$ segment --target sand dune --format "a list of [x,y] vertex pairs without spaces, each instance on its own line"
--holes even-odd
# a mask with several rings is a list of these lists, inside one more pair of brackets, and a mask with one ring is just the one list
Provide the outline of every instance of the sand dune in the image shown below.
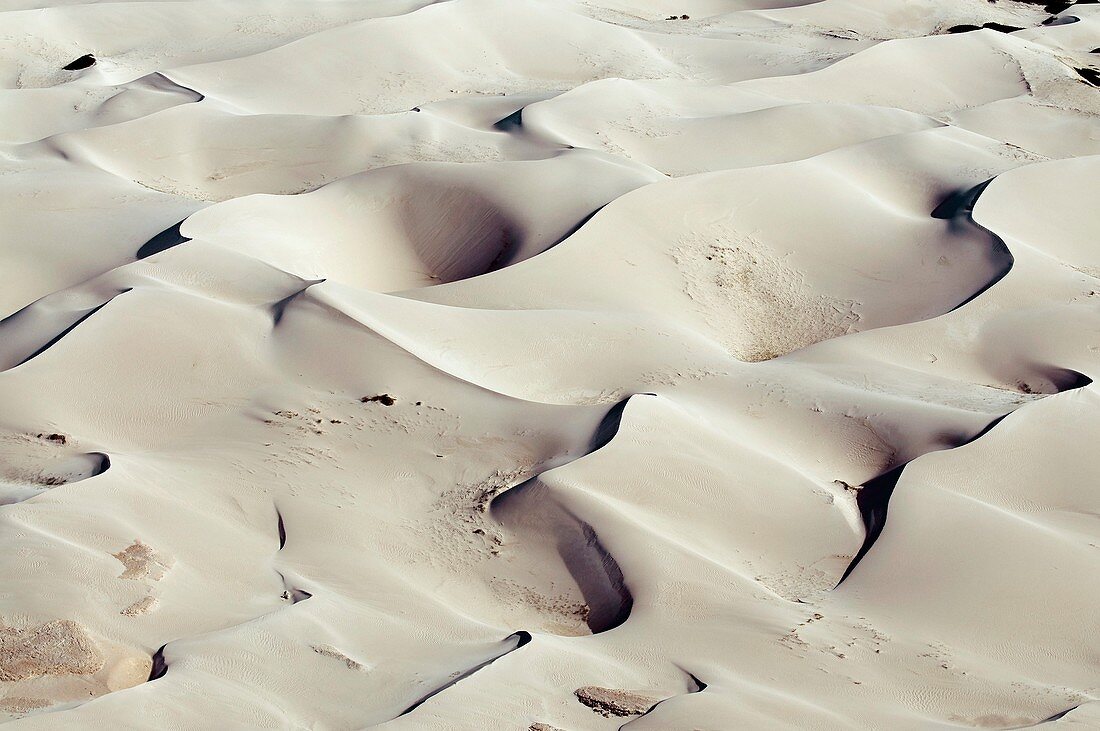
[[1100,213],[1100,4],[995,0],[588,0],[46,2],[0,2],[0,405],[0,719],[15,728],[688,730],[1100,727],[1094,610],[1097,605],[1096,375],[1100,370]]

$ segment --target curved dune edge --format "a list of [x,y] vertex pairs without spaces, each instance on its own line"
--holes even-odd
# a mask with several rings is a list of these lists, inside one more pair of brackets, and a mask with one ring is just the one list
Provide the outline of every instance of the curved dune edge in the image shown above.
[[13,1],[0,12],[0,219],[0,405],[0,720],[21,728],[383,728],[387,729],[986,728],[1091,725],[1096,712],[1096,443],[1100,267],[1097,214],[1100,4],[971,0],[687,0],[673,8],[642,0],[447,0],[65,3]]

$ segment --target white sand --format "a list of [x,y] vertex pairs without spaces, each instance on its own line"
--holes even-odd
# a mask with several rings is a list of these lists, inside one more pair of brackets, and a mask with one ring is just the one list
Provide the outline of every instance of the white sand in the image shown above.
[[538,731],[804,729],[1100,728],[1100,394],[1089,378],[1100,372],[1100,92],[1100,4],[961,0],[366,0],[0,0],[0,714],[17,729],[437,729]]

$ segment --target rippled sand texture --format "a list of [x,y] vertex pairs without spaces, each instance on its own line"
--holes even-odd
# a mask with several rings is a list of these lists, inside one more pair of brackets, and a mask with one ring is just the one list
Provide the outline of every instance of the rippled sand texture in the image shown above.
[[106,2],[2,0],[0,35],[0,714],[15,729],[435,729],[540,731],[806,729],[1100,728],[1100,390],[1100,141],[1100,3],[987,0],[219,0]]

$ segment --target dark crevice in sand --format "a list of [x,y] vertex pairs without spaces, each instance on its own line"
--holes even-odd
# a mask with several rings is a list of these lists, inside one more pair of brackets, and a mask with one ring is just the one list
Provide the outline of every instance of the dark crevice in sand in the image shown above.
[[1044,6],[1044,10],[1049,13],[1056,14],[1062,12],[1075,4],[1073,0],[1060,0],[1053,2],[1046,0],[1019,0],[1019,2],[1032,5],[1040,5]]
[[953,193],[944,200],[932,211],[931,217],[948,221],[950,230],[959,231],[974,227],[989,237],[991,242],[990,253],[992,260],[999,265],[999,271],[983,286],[949,311],[958,310],[977,298],[1003,279],[1011,270],[1015,262],[1013,255],[1001,237],[978,223],[973,219],[973,210],[979,198],[995,178],[992,178],[970,189]]
[[505,644],[514,641],[515,645],[470,668],[462,672],[451,680],[425,695],[400,713],[397,717],[409,714],[431,698],[452,687],[504,656],[528,644],[532,639],[532,635],[528,632],[520,630],[502,640]]
[[510,132],[522,130],[522,107],[511,114],[493,124],[493,129],[503,132]]
[[1015,26],[994,22],[987,22],[982,25],[983,28],[989,29],[1004,33],[1011,33],[1024,29],[1021,27]]
[[1055,722],[1063,718],[1072,712],[1081,707],[1081,703],[1063,711],[1057,713],[1041,721],[1037,725]]
[[[298,588],[292,584],[282,572],[277,569],[275,571],[279,578],[284,588],[282,595],[283,599],[289,600],[293,605],[312,597],[312,593]],[[285,547],[287,540],[287,533],[283,516],[279,508],[275,505],[275,511],[277,519],[277,533],[279,545],[277,551],[281,551]]]
[[94,467],[89,477],[93,477],[105,473],[111,466],[110,457],[105,453],[97,452],[93,452],[87,455],[94,458],[98,458],[98,464]]
[[[864,483],[857,495],[857,505],[860,511],[865,528],[865,541],[847,568],[837,585],[838,588],[848,577],[871,549],[880,536],[887,520],[889,501],[905,469],[912,461],[896,467],[883,474]],[[1004,414],[994,419],[975,435],[945,449],[955,449],[971,444],[987,434],[1010,414]]]
[[182,235],[181,227],[186,219],[179,222],[155,235],[139,248],[135,255],[136,259],[141,260],[182,244],[192,240]]
[[93,54],[86,54],[79,57],[63,67],[64,70],[73,71],[85,69],[95,65],[96,60]]
[[1065,710],[1056,713],[1048,717],[1031,724],[1011,727],[1011,731],[1022,731],[1025,729],[1037,728],[1038,726],[1056,722],[1060,720],[1080,708],[1084,704],[1077,704]]
[[1065,25],[1080,22],[1080,18],[1076,16],[1053,16],[1042,23],[1043,26],[1056,26]]
[[26,481],[45,487],[54,487],[83,481],[104,473],[111,467],[109,455],[99,452],[90,452],[66,459],[58,464],[45,467],[35,474]]
[[889,501],[906,465],[901,465],[864,483],[857,495],[857,506],[860,512],[865,529],[865,540],[838,582],[837,588],[843,583],[873,546],[881,534],[886,521]]
[[[860,549],[850,563],[835,588],[842,584],[871,549],[880,536],[887,520],[889,501],[905,469],[912,461],[894,468],[864,483],[857,493],[857,503],[865,528],[865,539]],[[1058,394],[1089,386],[1093,380],[1085,375],[1069,369],[1053,369],[1046,376],[1054,385]],[[1009,412],[994,419],[975,435],[945,449],[955,449],[971,444],[984,436],[1013,412]]]
[[1004,33],[1011,33],[1022,30],[1022,27],[1008,25],[995,22],[988,22],[981,25],[968,24],[964,24],[953,26],[947,29],[948,34],[954,34],[970,32],[985,29],[993,30]]
[[9,471],[0,488],[0,508],[34,499],[46,491],[65,485],[69,485],[90,479],[106,472],[111,466],[110,458],[106,454],[99,452],[91,452],[68,456],[63,456],[51,463],[31,469],[20,469],[18,465],[8,462],[7,470],[15,470],[14,475]]
[[1100,87],[1100,71],[1092,68],[1075,68],[1075,70],[1081,78],[1094,87]]
[[159,648],[152,656],[152,665],[149,677],[147,682],[152,682],[164,676],[167,672],[169,666],[164,656],[167,643]]
[[286,532],[283,517],[277,506],[276,505],[275,510],[277,518],[277,531],[279,543],[279,549],[281,550],[286,545]]
[[657,394],[648,393],[637,393],[618,402],[606,413],[596,430],[590,443],[588,454],[597,451],[611,442],[618,432],[625,409],[631,398],[638,396],[653,396]]
[[[475,274],[465,278],[467,279],[501,270],[515,264],[514,255],[519,247],[519,238],[512,233],[510,229],[505,229],[502,234],[502,244],[499,253],[485,270],[479,274]],[[576,233],[608,204],[604,204],[591,211],[582,218],[567,231],[551,243],[532,255],[529,259],[546,252],[564,242]]]
[[[1055,389],[1054,393],[1062,393],[1086,387],[1093,383],[1093,379],[1086,375],[1071,369],[1066,369],[1058,368],[1056,369],[1047,369],[1043,377],[1051,382]],[[1021,384],[1022,387],[1027,384]]]
[[963,228],[968,224],[967,217],[972,211],[980,196],[996,178],[991,178],[971,188],[955,191],[937,205],[930,215],[934,218],[951,221],[953,226]]
[[500,239],[498,252],[481,274],[475,274],[471,276],[478,276],[505,268],[512,264],[516,253],[520,247],[520,235],[515,232],[512,227],[505,225],[500,232]]

